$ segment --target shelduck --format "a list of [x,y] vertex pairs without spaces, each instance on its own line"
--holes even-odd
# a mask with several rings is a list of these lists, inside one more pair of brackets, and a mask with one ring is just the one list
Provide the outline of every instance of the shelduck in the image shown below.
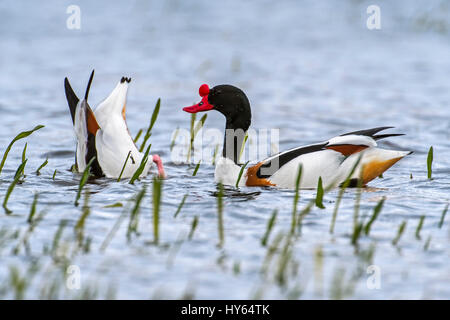
[[[348,177],[352,186],[364,185],[379,176],[402,158],[412,153],[411,151],[398,151],[381,149],[377,147],[377,141],[386,138],[403,134],[377,134],[382,131],[393,127],[379,127],[343,134],[320,143],[294,148],[270,157],[259,162],[247,165],[239,181],[239,186],[274,186],[284,188],[295,188],[299,168],[302,168],[300,188],[316,188],[320,176],[325,187],[336,187],[342,184]],[[202,100],[197,104],[182,109],[187,112],[192,113],[211,110],[217,110],[226,117],[226,126],[222,156],[216,161],[215,176],[215,181],[228,185],[236,185],[242,166],[238,161],[238,154],[241,149],[245,133],[251,125],[251,110],[249,100],[243,91],[233,85],[220,85],[210,88],[204,83],[198,90]]]
[[[137,148],[129,132],[126,121],[126,101],[128,88],[131,78],[122,77],[110,95],[92,111],[88,103],[88,97],[94,74],[94,69],[90,76],[84,99],[80,100],[74,92],[66,76],[64,83],[66,96],[77,140],[76,155],[76,167],[79,172],[83,172],[91,159],[95,157],[91,165],[91,173],[96,177],[119,178],[128,155],[130,153],[122,174],[123,179],[131,177],[139,167],[144,156]],[[159,177],[165,177],[164,167],[161,159],[157,154],[149,156],[141,177],[147,175],[153,163],[157,166]]]

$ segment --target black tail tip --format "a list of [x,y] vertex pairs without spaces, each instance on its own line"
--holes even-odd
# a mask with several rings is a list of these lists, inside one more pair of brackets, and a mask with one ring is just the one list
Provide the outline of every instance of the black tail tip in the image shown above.
[[121,83],[124,83],[126,81],[128,83],[132,82],[131,81],[131,78],[123,77],[121,79]]

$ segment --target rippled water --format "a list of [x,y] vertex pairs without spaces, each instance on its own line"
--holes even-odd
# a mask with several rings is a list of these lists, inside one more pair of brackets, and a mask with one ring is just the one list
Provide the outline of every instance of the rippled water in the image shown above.
[[[13,215],[0,214],[0,297],[13,298],[15,269],[26,281],[25,298],[115,297],[120,298],[357,298],[450,298],[449,237],[448,215],[439,229],[441,214],[449,200],[450,170],[449,7],[445,1],[381,3],[382,30],[370,31],[366,28],[366,1],[344,1],[339,6],[333,1],[293,2],[253,1],[224,3],[172,1],[160,2],[132,1],[121,4],[81,2],[81,30],[66,29],[66,9],[70,1],[38,3],[3,1],[0,5],[1,52],[0,57],[0,145],[3,151],[15,135],[40,123],[47,126],[26,139],[28,144],[25,182],[16,186],[8,203]],[[198,99],[197,90],[200,83],[237,85],[247,93],[253,108],[252,128],[280,128],[280,150],[324,140],[340,133],[389,124],[405,135],[383,143],[386,148],[414,150],[414,154],[403,160],[361,192],[360,210],[367,220],[378,201],[386,196],[386,202],[369,235],[360,237],[357,247],[351,244],[355,201],[359,190],[346,190],[339,210],[333,235],[328,232],[339,190],[324,195],[325,210],[314,208],[304,219],[300,234],[294,239],[284,278],[279,277],[283,262],[282,243],[263,273],[268,248],[260,244],[274,208],[279,212],[268,245],[290,229],[294,191],[260,188],[225,189],[224,205],[224,247],[218,248],[217,187],[213,181],[214,167],[204,163],[193,178],[194,165],[171,163],[169,148],[174,128],[189,128],[190,116],[180,110]],[[84,236],[91,239],[89,252],[73,253],[76,246],[75,226],[83,209],[73,205],[80,177],[68,170],[74,159],[75,141],[63,88],[63,78],[68,75],[76,92],[83,92],[91,68],[97,69],[89,100],[94,105],[106,96],[122,76],[132,77],[128,103],[128,123],[133,135],[147,126],[156,98],[161,97],[162,107],[151,138],[152,151],[164,157],[169,178],[164,182],[160,218],[160,245],[153,245],[151,176],[134,185],[102,179],[87,184],[91,211],[85,223]],[[144,184],[149,186],[141,206],[138,234],[127,241],[128,215],[104,252],[99,248]],[[0,193],[2,200],[20,162],[24,139],[14,145],[0,177]],[[40,193],[36,211],[46,214],[29,236],[28,245],[16,247],[27,234],[27,218],[35,192]],[[81,290],[68,290],[63,279],[68,264],[81,268]],[[379,266],[381,289],[368,289],[367,266]],[[205,127],[222,129],[225,124],[221,115],[210,112]],[[426,158],[429,147],[434,146],[433,180],[427,180]],[[301,191],[299,211],[315,196],[315,191]],[[407,221],[406,230],[395,247],[392,242],[402,221]],[[38,177],[33,172],[48,156],[49,163]],[[186,193],[186,204],[175,219],[174,213]],[[188,236],[195,216],[199,223],[190,241]],[[57,232],[62,220],[68,221],[58,242]],[[418,238],[415,233],[421,216],[426,216]],[[104,208],[120,201],[126,208]]]

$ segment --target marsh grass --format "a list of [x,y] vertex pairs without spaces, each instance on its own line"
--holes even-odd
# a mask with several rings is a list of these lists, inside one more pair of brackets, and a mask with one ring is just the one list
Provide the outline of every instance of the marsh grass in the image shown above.
[[[34,132],[44,127],[43,125],[38,125],[31,130],[29,131],[24,131],[18,134],[10,143],[6,149],[0,163],[0,175],[1,173],[3,168],[6,161],[8,155],[14,143],[21,139],[25,138],[29,136]],[[26,150],[26,149],[27,148],[23,149]]]
[[139,219],[140,207],[143,197],[144,198],[146,191],[146,187],[145,184],[141,191],[139,191],[135,197],[134,204],[130,214],[130,217],[127,232],[127,238],[129,242],[131,239],[132,234],[139,235],[138,230]]
[[422,215],[419,219],[419,221],[416,229],[415,236],[419,241],[421,238],[420,233],[423,226],[424,221],[426,216],[424,215]]
[[268,219],[266,230],[264,235],[262,239],[261,240],[261,244],[262,246],[266,246],[268,241],[268,239],[274,226],[276,222],[276,218],[279,210],[275,209],[272,214],[269,220]]
[[[75,200],[74,205],[77,206],[79,205],[79,200],[81,196],[81,193],[88,180],[91,175],[91,166],[96,157],[94,156],[88,163],[86,166],[85,170],[83,171],[82,176],[79,183],[78,189]],[[56,174],[56,169],[55,172]]]
[[447,204],[441,215],[440,222],[439,220],[438,228],[442,228],[446,214],[449,208],[449,204]]
[[324,189],[323,188],[322,178],[320,177],[319,177],[317,189],[316,198],[315,202],[316,206],[317,207],[321,209],[325,209],[325,207],[323,204]]
[[191,240],[197,227],[199,219],[197,215],[196,216],[195,215],[191,224],[191,228],[188,236],[188,239]]
[[396,246],[398,243],[406,228],[407,222],[407,220],[405,220],[399,225],[398,230],[396,236],[392,241],[392,245]]
[[196,176],[197,173],[199,169],[201,163],[201,159],[197,164],[192,175],[192,176]]
[[194,148],[194,144],[195,138],[198,132],[202,129],[207,118],[207,114],[204,114],[199,121],[199,122],[196,123],[196,113],[192,113],[191,115],[190,130],[190,137],[189,148],[187,154],[187,162],[190,163],[192,154]]
[[4,210],[7,215],[11,214],[12,212],[7,206],[10,196],[16,185],[20,182],[20,178],[23,176],[25,167],[27,162],[27,160],[23,161],[16,171],[15,175],[13,180],[9,186],[6,192],[2,206],[3,206]]
[[154,243],[157,244],[159,243],[159,233],[160,211],[162,192],[162,184],[163,184],[162,180],[157,178],[158,177],[154,177],[153,180],[153,191],[152,195],[153,199],[153,227],[154,239]]
[[134,139],[133,140],[135,144],[137,143],[143,132],[143,129],[139,129],[139,130],[136,135]]
[[185,203],[186,199],[188,196],[188,194],[185,194],[182,199],[180,203],[177,208],[177,209],[173,216],[175,218],[177,217]]
[[433,154],[433,147],[431,146],[428,152],[427,161],[427,175],[428,179],[432,180],[432,172]]
[[151,135],[151,131],[157,119],[160,109],[161,100],[159,97],[154,108],[150,122],[149,127],[148,127],[144,136],[143,141],[139,149],[140,153],[141,151],[142,153],[145,148],[147,142]]
[[235,187],[238,188],[240,180],[241,180],[243,173],[245,169],[249,162],[248,160],[244,165],[242,165],[239,172],[238,177],[235,184]]
[[174,147],[176,142],[176,138],[178,137],[179,131],[179,127],[177,127],[173,135],[170,145],[170,151],[172,151]]
[[87,189],[84,193],[84,203],[83,205],[81,214],[78,220],[75,225],[74,230],[77,238],[78,246],[78,248],[83,247],[85,223],[91,211],[90,212],[89,200],[90,194],[88,190]]
[[223,247],[225,239],[224,240],[224,235],[223,214],[223,206],[224,208],[223,202],[224,188],[222,183],[219,183],[218,186],[217,205],[218,225],[218,236],[219,238],[218,247],[221,248]]
[[334,233],[334,229],[338,212],[339,208],[341,202],[346,189],[350,184],[352,175],[353,175],[362,158],[362,155],[359,155],[359,156],[346,179],[344,181],[341,185],[338,196],[336,200],[335,207],[333,212],[332,219],[330,226],[329,233],[332,234]]
[[291,218],[291,229],[290,231],[293,235],[295,232],[295,228],[297,224],[296,222],[297,220],[297,209],[298,203],[300,196],[300,184],[302,173],[303,168],[301,164],[300,164],[298,168],[296,180],[294,197],[293,200],[293,206]]
[[40,165],[36,171],[36,175],[39,176],[41,174],[40,171],[42,169],[48,164],[48,156],[45,161]]
[[129,159],[131,154],[131,149],[128,153],[122,168],[118,178],[117,181],[118,182],[120,182],[122,176],[125,169],[127,163]]
[[142,174],[145,168],[148,161],[149,154],[151,146],[151,143],[146,150],[146,151],[143,157],[139,166],[134,173],[129,182],[129,184],[134,184],[134,183],[137,179],[138,181],[141,174]]
[[53,175],[52,174],[52,179],[54,182],[57,173],[57,169],[55,169]]

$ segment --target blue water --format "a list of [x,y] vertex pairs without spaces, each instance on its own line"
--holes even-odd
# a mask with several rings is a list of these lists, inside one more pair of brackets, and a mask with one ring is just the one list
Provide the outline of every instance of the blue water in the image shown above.
[[[24,298],[213,298],[337,298],[382,299],[450,298],[449,216],[439,228],[442,211],[450,200],[450,82],[450,44],[449,5],[444,1],[377,1],[381,9],[381,30],[366,29],[368,1],[303,1],[232,1],[169,1],[131,1],[124,3],[77,1],[50,1],[46,2],[4,1],[0,4],[0,148],[2,152],[16,134],[42,123],[46,127],[14,145],[0,176],[0,197],[2,201],[21,159],[23,144],[28,143],[25,181],[14,188],[8,203],[13,215],[0,214],[0,298],[14,298],[13,270],[27,281]],[[253,111],[252,128],[280,129],[280,150],[327,139],[341,133],[384,125],[396,126],[393,131],[407,134],[382,143],[385,148],[411,150],[415,153],[399,163],[361,192],[360,210],[367,220],[377,202],[385,196],[386,202],[368,237],[363,234],[357,247],[351,244],[355,201],[359,190],[347,190],[342,199],[333,235],[329,230],[338,189],[324,196],[324,210],[314,208],[304,219],[301,231],[293,241],[283,284],[276,280],[282,250],[277,250],[265,274],[262,267],[268,250],[260,244],[273,209],[279,210],[268,244],[290,229],[293,191],[261,188],[226,189],[224,201],[225,246],[218,247],[217,199],[213,165],[204,163],[193,178],[194,164],[173,164],[170,153],[171,136],[177,127],[189,129],[190,117],[180,109],[200,99],[196,91],[201,83],[212,85],[231,83],[247,92]],[[74,160],[75,141],[62,83],[68,75],[76,92],[83,92],[91,69],[97,70],[90,96],[92,106],[104,99],[122,76],[132,77],[127,106],[128,125],[133,135],[147,127],[155,101],[161,96],[162,107],[151,137],[152,152],[161,154],[169,177],[163,185],[159,245],[153,245],[151,176],[134,185],[103,179],[86,185],[91,210],[85,224],[84,236],[91,239],[89,252],[77,251],[75,227],[83,208],[73,206],[80,176],[68,171]],[[129,213],[128,203],[146,184],[148,189],[141,206],[138,235],[127,238],[128,214],[104,252],[99,248],[123,212]],[[27,234],[27,218],[35,192],[39,193],[37,212],[46,214],[29,236],[28,245],[13,251]],[[67,7],[73,3],[81,8],[81,30],[66,29]],[[65,278],[68,264],[80,267],[81,289],[68,289]],[[376,265],[381,274],[379,290],[367,288],[367,266]],[[223,130],[224,122],[222,115],[210,112],[205,127]],[[433,180],[427,180],[426,158],[429,147],[434,146]],[[299,211],[315,196],[315,191],[301,191]],[[56,250],[52,251],[55,235],[62,220],[67,220]],[[407,221],[406,230],[395,247],[392,242],[402,221]],[[33,172],[48,156],[49,163],[38,177]],[[177,217],[172,217],[185,193],[187,202]],[[195,215],[199,222],[191,240],[187,239]],[[422,215],[426,217],[418,239],[415,230]],[[119,201],[125,208],[104,208]]]

